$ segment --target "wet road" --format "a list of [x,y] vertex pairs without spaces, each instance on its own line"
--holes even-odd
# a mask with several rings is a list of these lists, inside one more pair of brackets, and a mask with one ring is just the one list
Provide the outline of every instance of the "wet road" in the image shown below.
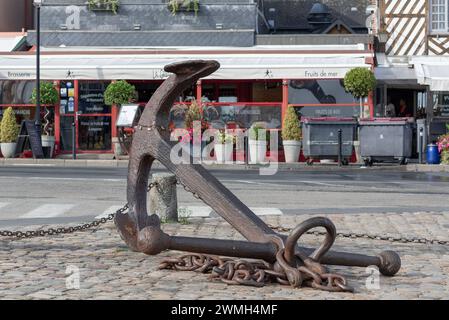
[[[339,213],[383,213],[387,212],[412,213],[427,211],[440,212],[447,211],[449,188],[449,173],[420,173],[399,171],[394,168],[379,170],[362,169],[292,172],[279,172],[273,176],[260,176],[259,171],[229,170],[215,170],[211,172],[245,203],[260,215],[268,214]],[[21,225],[78,221],[84,221],[115,210],[126,202],[126,168],[69,168],[25,166],[21,167],[0,167],[0,226]],[[215,212],[179,188],[178,193],[179,205],[188,207],[194,217],[213,216]]]

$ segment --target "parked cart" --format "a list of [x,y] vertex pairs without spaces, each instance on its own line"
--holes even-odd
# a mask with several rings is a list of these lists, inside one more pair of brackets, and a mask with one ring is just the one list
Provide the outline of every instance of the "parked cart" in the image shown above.
[[307,159],[307,163],[311,165],[315,159],[338,159],[340,146],[339,143],[339,130],[341,130],[341,148],[342,164],[349,164],[349,159],[353,153],[354,138],[357,125],[357,121],[352,118],[305,118],[302,120],[303,124],[303,151],[304,155]]
[[360,129],[359,134],[361,150],[361,155],[364,160],[365,164],[370,166],[375,162],[398,161],[401,165],[406,164],[412,153],[412,146],[413,124],[409,122],[407,118],[380,118],[378,119],[366,120],[360,121]]

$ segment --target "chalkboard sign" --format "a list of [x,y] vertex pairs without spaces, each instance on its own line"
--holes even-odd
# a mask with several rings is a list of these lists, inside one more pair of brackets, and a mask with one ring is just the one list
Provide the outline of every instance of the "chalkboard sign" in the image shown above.
[[44,154],[43,149],[41,143],[40,137],[36,129],[35,122],[30,120],[22,121],[17,143],[16,152],[16,156],[22,153],[26,148],[30,147],[32,151],[35,158],[44,158]]

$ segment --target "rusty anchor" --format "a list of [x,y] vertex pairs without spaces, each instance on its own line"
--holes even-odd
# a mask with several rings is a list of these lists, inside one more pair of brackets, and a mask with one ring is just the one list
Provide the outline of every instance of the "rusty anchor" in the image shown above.
[[[384,276],[393,276],[400,270],[401,260],[397,253],[390,251],[385,251],[376,256],[330,251],[336,237],[336,228],[329,219],[320,217],[310,219],[302,223],[287,236],[279,234],[271,229],[230,191],[203,167],[198,164],[174,164],[170,159],[171,149],[175,142],[171,142],[168,127],[170,109],[182,92],[198,80],[215,72],[220,66],[218,62],[197,60],[176,63],[165,66],[165,71],[172,74],[159,88],[148,103],[136,128],[131,148],[127,185],[128,212],[116,215],[115,224],[122,238],[132,250],[150,255],[156,255],[166,250],[177,250],[191,253],[175,259],[164,259],[159,268],[168,269],[212,273],[212,278],[217,278],[226,283],[259,286],[272,282],[299,287],[307,286],[328,291],[352,291],[343,276],[329,273],[325,265],[353,266],[358,267],[377,266]],[[175,174],[179,182],[213,209],[249,241],[240,241],[171,236],[162,231],[160,219],[155,215],[147,216],[147,188],[152,163],[156,158],[170,171]],[[299,246],[298,242],[302,235],[315,228],[325,228],[326,234],[323,243],[316,249]],[[219,256],[239,258],[248,260],[221,258]]]

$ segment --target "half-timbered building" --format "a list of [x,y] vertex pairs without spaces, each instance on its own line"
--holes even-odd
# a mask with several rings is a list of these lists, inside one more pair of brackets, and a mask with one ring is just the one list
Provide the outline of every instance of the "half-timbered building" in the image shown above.
[[377,56],[378,67],[376,71],[380,84],[376,94],[377,105],[376,113],[384,115],[387,105],[395,105],[398,114],[399,104],[406,104],[415,119],[425,119],[427,123],[430,143],[446,131],[446,125],[449,121],[449,0],[378,0],[378,26],[377,33],[378,37]]

